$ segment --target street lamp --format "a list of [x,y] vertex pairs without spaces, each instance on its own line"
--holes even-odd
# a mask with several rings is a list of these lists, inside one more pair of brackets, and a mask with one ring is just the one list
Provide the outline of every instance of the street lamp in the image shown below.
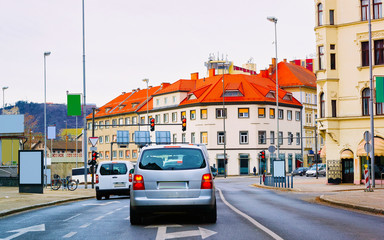
[[[52,53],[50,52],[44,52],[44,167],[45,165],[44,170],[45,180],[47,179],[47,161],[46,157],[47,153],[46,141],[47,137],[46,133],[47,129],[46,124],[47,126],[46,120],[47,116],[46,105],[46,57],[50,55]],[[45,186],[47,184],[45,181]]]
[[146,119],[147,117],[147,124],[148,122],[147,127],[147,131],[149,131],[149,125],[148,127],[149,122],[148,115],[148,85],[149,79],[144,79],[141,81],[146,82],[147,88],[147,100],[146,104],[147,108],[147,114]]
[[3,109],[2,113],[4,114],[5,103],[4,98],[4,92],[7,88],[8,90],[8,86],[4,86],[6,87],[2,87],[3,93]]
[[[270,16],[266,19],[274,23],[275,31],[275,43],[274,41],[275,46],[275,50],[276,66],[275,65],[276,71],[275,69],[276,73],[276,114],[277,136],[277,155],[276,159],[278,162],[279,158],[279,109],[278,90],[278,66],[277,47],[277,23],[278,19],[276,17]],[[284,170],[285,168],[285,158],[284,160]],[[285,169],[284,171],[284,176],[285,174]]]

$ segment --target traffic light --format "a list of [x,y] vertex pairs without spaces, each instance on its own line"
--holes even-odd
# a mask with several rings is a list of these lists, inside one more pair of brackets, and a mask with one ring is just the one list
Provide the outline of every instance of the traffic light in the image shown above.
[[186,119],[185,116],[182,120],[182,131],[186,131]]
[[265,151],[264,150],[260,152],[260,156],[261,160],[265,161]]
[[99,156],[99,153],[95,151],[92,151],[91,157],[91,161],[89,161],[89,164],[92,165],[96,165],[97,160]]
[[150,120],[150,131],[155,131],[155,120],[156,119],[152,118]]

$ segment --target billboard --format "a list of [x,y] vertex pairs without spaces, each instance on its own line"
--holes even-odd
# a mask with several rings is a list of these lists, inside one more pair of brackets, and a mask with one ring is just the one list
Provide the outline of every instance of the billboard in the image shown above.
[[0,115],[0,135],[3,134],[23,134],[24,132],[24,115]]

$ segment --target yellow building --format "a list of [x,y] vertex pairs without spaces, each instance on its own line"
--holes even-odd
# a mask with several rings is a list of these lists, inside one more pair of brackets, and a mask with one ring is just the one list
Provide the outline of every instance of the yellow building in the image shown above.
[[[370,74],[369,70],[368,23],[368,0],[315,0],[315,6],[316,28],[315,26],[317,55],[315,67],[317,77],[318,115],[318,124],[319,132],[325,140],[326,151],[321,154],[326,157],[328,170],[327,175],[330,182],[339,182],[360,184],[362,180],[363,166],[366,162],[363,133],[370,130],[369,102]],[[373,76],[384,75],[384,24],[382,13],[382,0],[370,0],[372,16],[372,52]],[[382,103],[374,103],[375,167],[375,177],[379,180],[384,169],[384,140],[384,108]]]

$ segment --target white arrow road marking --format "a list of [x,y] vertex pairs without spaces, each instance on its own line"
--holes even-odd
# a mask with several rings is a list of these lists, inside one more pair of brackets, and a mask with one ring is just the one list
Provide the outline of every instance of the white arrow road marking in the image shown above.
[[63,238],[69,238],[78,233],[76,232],[71,232],[63,236]]
[[16,234],[15,234],[3,239],[0,239],[1,240],[10,240],[22,235],[28,232],[34,232],[41,231],[45,231],[45,224],[41,224],[39,225],[32,226],[25,228],[24,228],[8,231],[9,232],[16,232]]
[[82,204],[84,206],[103,206],[108,205],[114,203],[121,203],[118,201],[112,201],[114,202],[98,203],[100,204],[96,203]]
[[275,233],[258,222],[254,219],[242,212],[233,206],[228,202],[226,200],[223,195],[221,190],[216,187],[220,194],[220,197],[225,204],[235,212],[247,219],[249,221],[257,227],[272,237],[273,239],[278,240],[283,240],[283,238],[282,238]]
[[197,236],[201,236],[203,240],[217,233],[213,231],[199,227],[199,229],[197,230],[183,231],[170,233],[166,233],[167,227],[181,227],[181,225],[151,225],[144,228],[158,228],[158,231],[156,236],[156,240],[162,240],[178,238],[183,238]]

